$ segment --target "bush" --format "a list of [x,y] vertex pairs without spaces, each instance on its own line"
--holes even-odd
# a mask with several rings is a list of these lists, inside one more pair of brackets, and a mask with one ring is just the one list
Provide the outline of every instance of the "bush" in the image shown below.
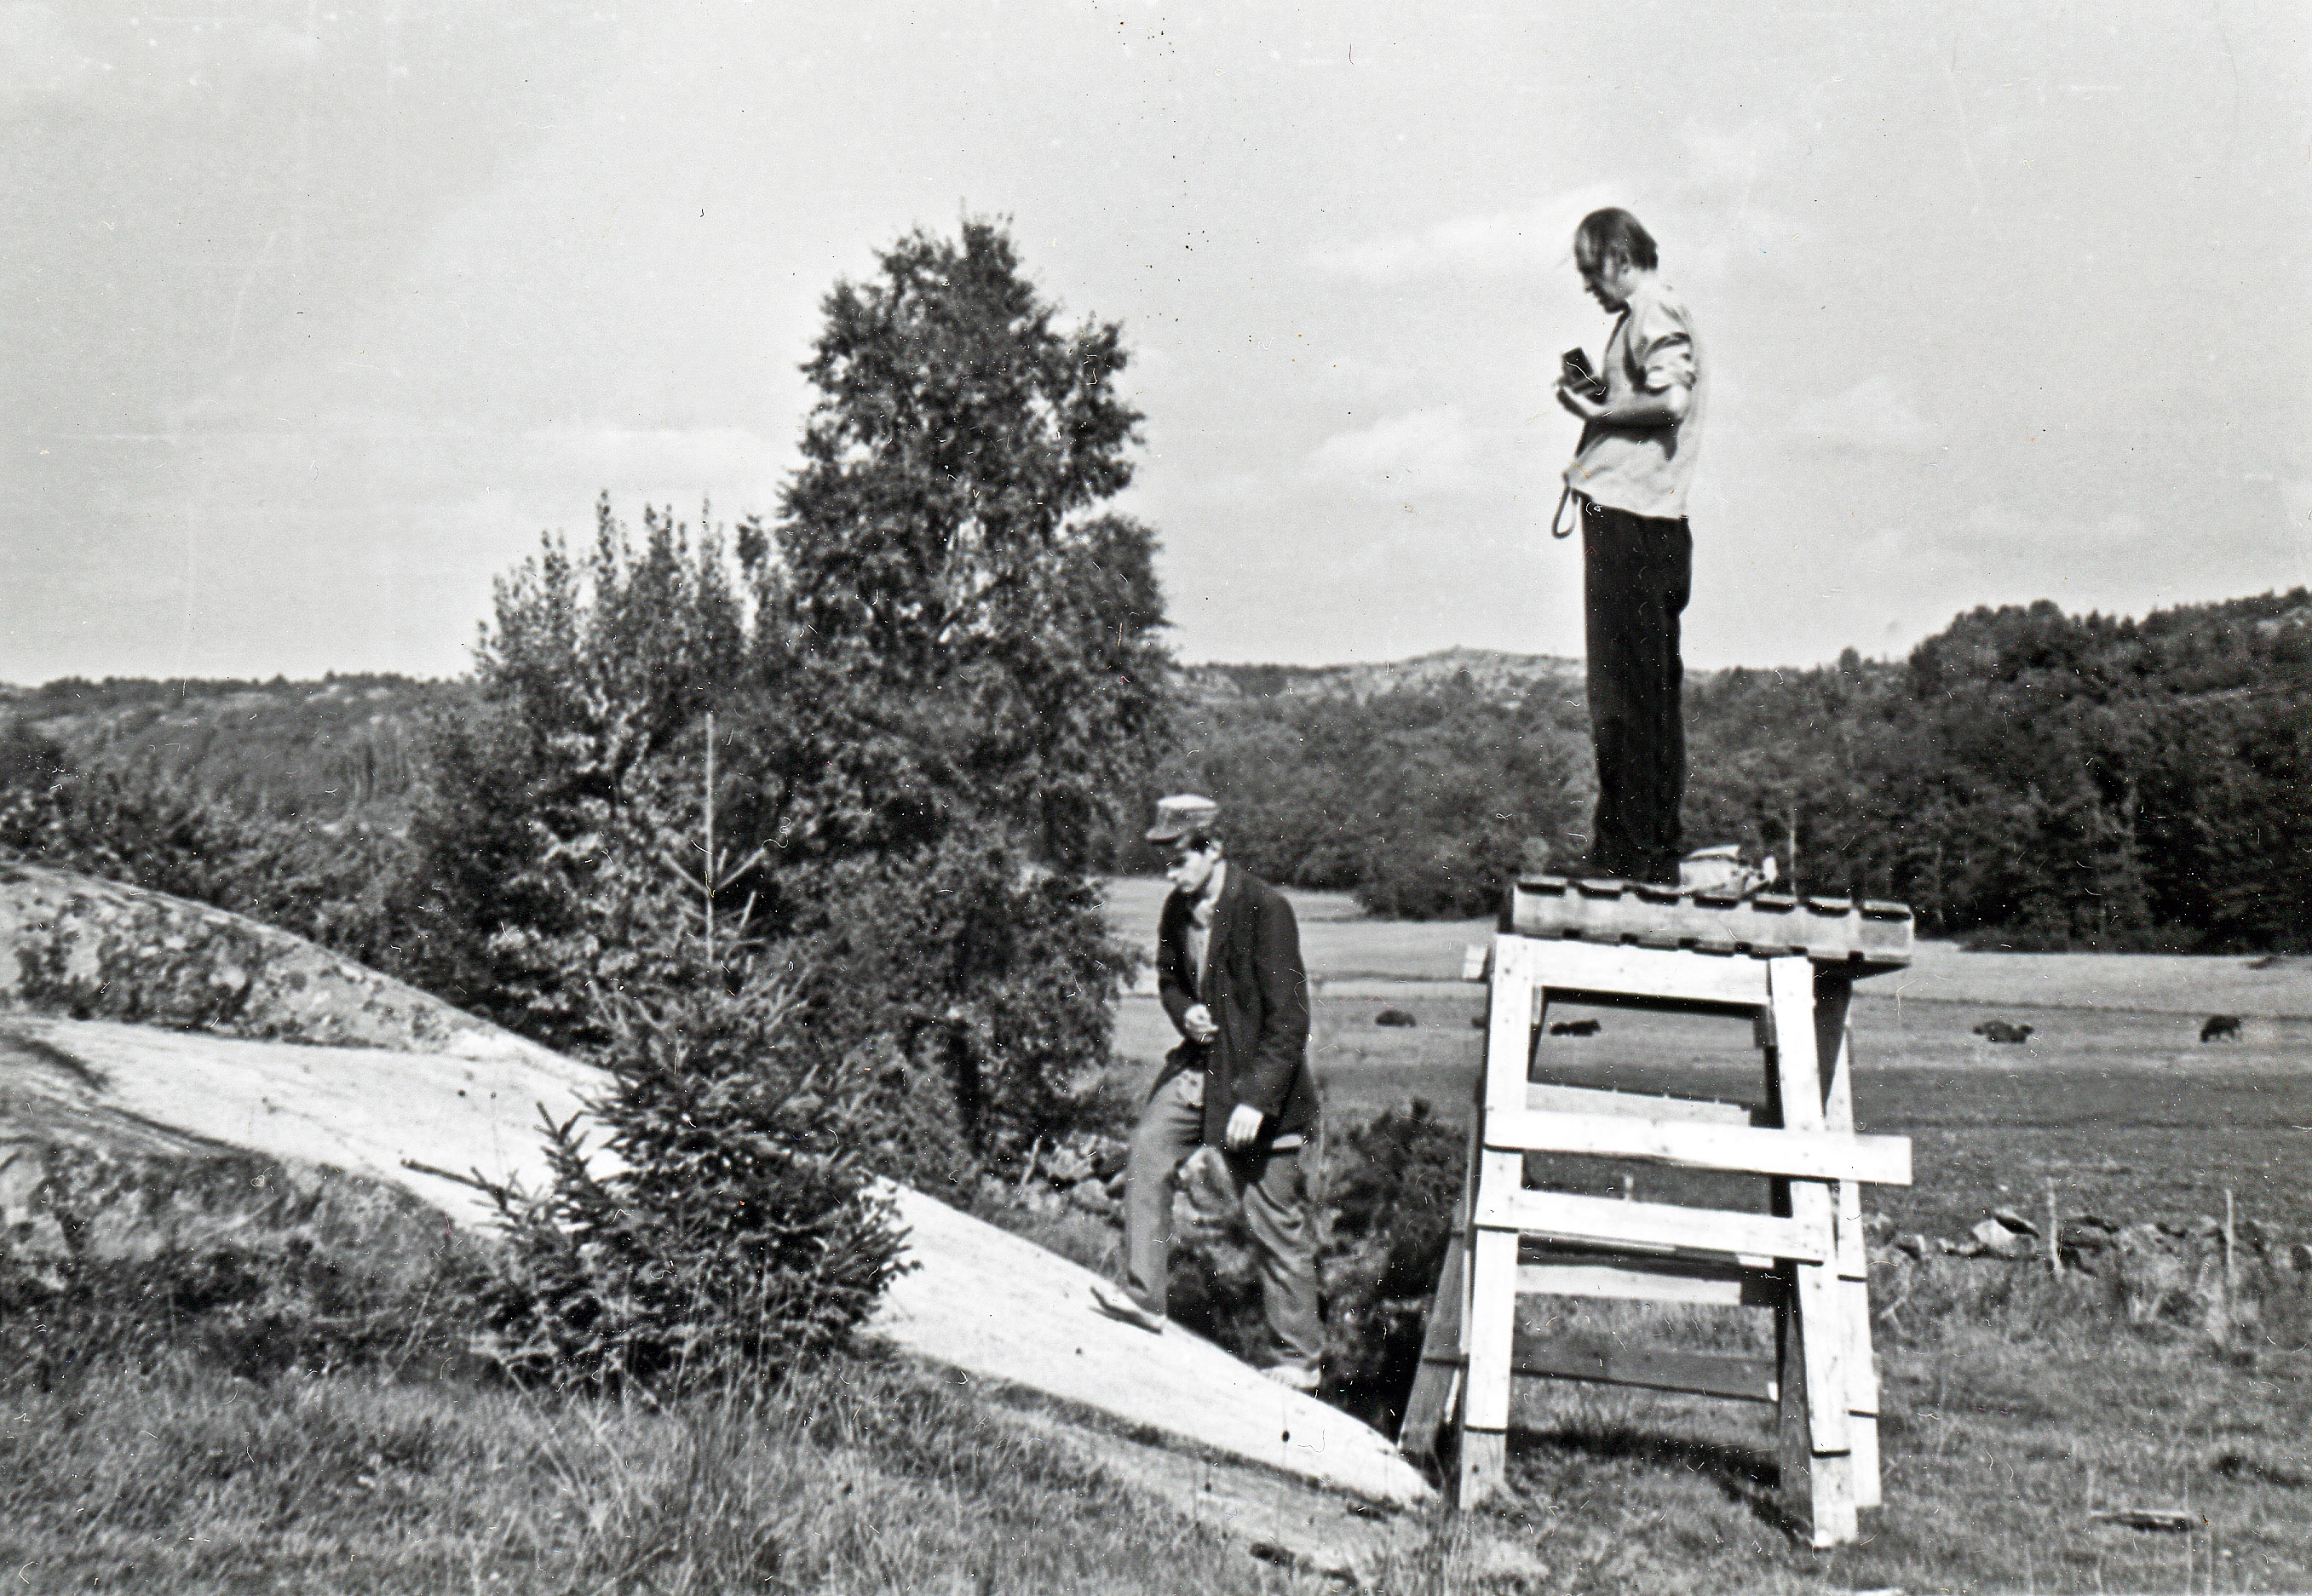
[[952,1103],[952,1118],[925,1119],[928,1105],[880,1100],[905,1112],[887,1126],[891,1156],[878,1156],[879,1170],[929,1190],[962,1193],[986,1163],[1012,1161],[1037,1139],[1079,1128],[1085,1109],[1079,1089],[1106,1064],[1113,1022],[1112,993],[1137,955],[1110,938],[1094,888],[1083,878],[1041,870],[999,838],[956,832],[932,848],[843,862],[815,874],[810,894],[825,905],[823,924],[793,944],[791,956],[806,975],[798,1022],[811,1056],[828,1060],[859,1052],[906,1063],[918,1087],[941,1082]]
[[1325,1185],[1332,1208],[1329,1237],[1319,1257],[1327,1304],[1330,1395],[1344,1407],[1388,1433],[1395,1434],[1417,1368],[1426,1318],[1450,1235],[1453,1208],[1463,1188],[1467,1131],[1436,1122],[1426,1102],[1415,1099],[1403,1110],[1390,1110],[1338,1137],[1332,1144]]
[[833,1064],[807,1061],[789,1033],[794,999],[787,978],[757,971],[731,992],[710,981],[649,999],[609,997],[600,1003],[616,1090],[589,1109],[609,1133],[601,1148],[617,1164],[596,1174],[576,1120],[547,1128],[554,1185],[538,1197],[493,1186],[511,1245],[504,1273],[488,1291],[486,1356],[520,1381],[591,1388],[690,1387],[757,1374],[841,1347],[902,1266],[890,1201],[870,1189],[867,1159],[877,1083],[855,1051]]

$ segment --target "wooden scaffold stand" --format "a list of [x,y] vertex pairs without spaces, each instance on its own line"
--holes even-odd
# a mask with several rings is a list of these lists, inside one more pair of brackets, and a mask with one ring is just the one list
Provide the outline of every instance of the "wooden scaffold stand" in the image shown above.
[[[1486,1043],[1462,1199],[1399,1443],[1416,1465],[1444,1470],[1461,1507],[1502,1488],[1512,1376],[1584,1380],[1776,1404],[1782,1497],[1817,1548],[1855,1540],[1858,1508],[1878,1506],[1878,1399],[1860,1185],[1911,1182],[1907,1138],[1855,1134],[1847,1015],[1853,981],[1909,964],[1912,917],[1904,905],[1770,894],[1738,897],[1538,876],[1517,884],[1507,929],[1482,960],[1491,981]],[[1552,1084],[1546,1037],[1553,1002],[1747,1017],[1765,1056],[1765,1103],[1758,1108]],[[1537,1336],[1516,1323],[1521,1295],[1768,1308],[1776,1315],[1776,1359],[1643,1349]],[[1579,1155],[1768,1176],[1769,1213],[1623,1200],[1528,1187],[1527,1154]]]

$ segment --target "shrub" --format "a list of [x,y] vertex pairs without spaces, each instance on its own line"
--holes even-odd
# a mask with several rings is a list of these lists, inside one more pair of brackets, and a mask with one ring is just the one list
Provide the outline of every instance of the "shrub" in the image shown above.
[[788,1032],[795,998],[785,973],[756,970],[731,991],[710,981],[651,998],[609,997],[600,1000],[615,1089],[589,1110],[608,1133],[600,1150],[616,1164],[597,1174],[576,1120],[547,1128],[553,1185],[539,1196],[493,1186],[511,1246],[504,1272],[488,1292],[486,1356],[514,1378],[566,1387],[693,1386],[778,1370],[798,1359],[840,1347],[901,1266],[890,1201],[870,1189],[866,1156],[877,1083],[856,1051],[833,1063],[805,1061]]
[[878,1160],[882,1172],[932,1190],[966,1190],[979,1167],[1022,1156],[1036,1138],[1078,1128],[1086,1108],[1080,1088],[1106,1064],[1113,1021],[1112,993],[1136,955],[1110,938],[1092,886],[1081,877],[1038,869],[1000,837],[953,833],[932,848],[843,862],[815,874],[811,893],[824,906],[824,922],[793,946],[804,1004],[797,1017],[813,1057],[836,1059],[857,1051],[907,1062],[918,1086],[942,1083],[952,1103],[952,1119],[930,1122],[914,1107],[889,1126],[892,1158]]

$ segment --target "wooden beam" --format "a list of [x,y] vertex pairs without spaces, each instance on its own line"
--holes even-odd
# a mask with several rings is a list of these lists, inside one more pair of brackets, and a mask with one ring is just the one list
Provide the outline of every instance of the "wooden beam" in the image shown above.
[[[1751,1254],[1820,1263],[1835,1255],[1826,1191],[1823,1211],[1793,1218],[1541,1191],[1519,1191],[1512,1197],[1500,1187],[1482,1182],[1474,1220],[1480,1230],[1502,1231],[1603,1244],[1627,1244],[1728,1254]],[[1488,1160],[1510,1156],[1489,1152]]]
[[1545,1295],[1599,1300],[1642,1301],[1713,1307],[1772,1307],[1782,1300],[1782,1281],[1770,1271],[1746,1269],[1734,1265],[1694,1259],[1588,1260],[1568,1258],[1519,1265],[1517,1288],[1519,1295]]
[[1484,1141],[1489,1147],[1621,1158],[1694,1168],[1743,1172],[1821,1181],[1863,1182],[1905,1186],[1911,1183],[1910,1143],[1907,1138],[1813,1132],[1627,1117],[1613,1114],[1526,1110],[1496,1110],[1485,1115]]
[[1467,1282],[1468,1182],[1465,1178],[1465,1191],[1454,1212],[1452,1230],[1425,1327],[1421,1359],[1400,1426],[1398,1444],[1401,1456],[1425,1471],[1435,1470],[1438,1435],[1450,1415],[1458,1372],[1465,1363],[1460,1343]]
[[[1789,1467],[1804,1452],[1805,1511],[1814,1547],[1850,1544],[1858,1538],[1845,1364],[1848,1335],[1840,1303],[1835,1247],[1818,1258],[1802,1259],[1783,1252],[1791,1279],[1791,1297],[1778,1312],[1785,1487],[1795,1496],[1798,1470]],[[1765,961],[1772,995],[1773,1065],[1783,1127],[1801,1133],[1825,1129],[1823,1074],[1818,1064],[1814,972],[1808,959],[1793,957]],[[1834,1211],[1831,1186],[1817,1181],[1793,1180],[1787,1186],[1791,1224],[1832,1232]]]
[[1779,1400],[1773,1361],[1766,1357],[1628,1347],[1598,1334],[1550,1337],[1521,1330],[1516,1339],[1512,1369],[1520,1376],[1569,1379],[1772,1404]]
[[1579,993],[1644,999],[1649,1005],[1695,1004],[1732,1012],[1749,1012],[1764,1006],[1767,999],[1765,961],[1656,949],[1504,936],[1497,939],[1494,964],[1496,978],[1512,959],[1534,981],[1564,1000],[1581,1001]]
[[1623,1115],[1633,1118],[1741,1125],[1753,1123],[1753,1111],[1744,1104],[1708,1100],[1677,1098],[1603,1089],[1533,1083],[1527,1087],[1525,1107],[1530,1111]]

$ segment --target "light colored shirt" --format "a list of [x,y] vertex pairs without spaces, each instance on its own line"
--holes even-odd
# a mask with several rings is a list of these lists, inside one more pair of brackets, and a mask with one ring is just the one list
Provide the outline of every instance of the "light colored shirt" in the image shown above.
[[1224,885],[1227,864],[1222,860],[1215,864],[1204,885],[1204,891],[1191,903],[1187,940],[1199,999],[1206,966],[1213,909]]
[[1606,346],[1601,370],[1608,405],[1683,385],[1690,395],[1683,421],[1672,426],[1623,427],[1594,420],[1587,423],[1574,460],[1563,477],[1570,489],[1601,505],[1651,518],[1675,519],[1685,518],[1706,389],[1703,363],[1690,312],[1676,291],[1651,277],[1639,278]]

